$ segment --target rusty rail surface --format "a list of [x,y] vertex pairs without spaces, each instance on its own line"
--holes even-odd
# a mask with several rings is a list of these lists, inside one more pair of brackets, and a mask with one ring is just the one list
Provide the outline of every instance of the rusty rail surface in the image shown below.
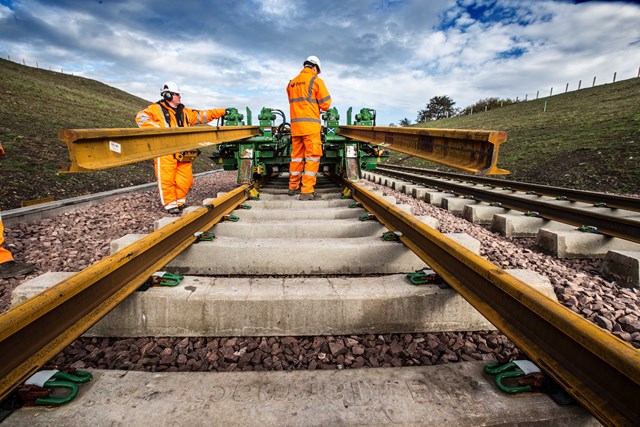
[[239,126],[217,127],[205,125],[182,128],[124,128],[102,129],[67,129],[60,131],[58,137],[67,144],[71,163],[68,169],[59,172],[89,172],[118,167],[165,155],[202,148],[222,143],[245,139],[260,134],[259,126]]
[[401,241],[415,253],[465,299],[512,341],[538,366],[560,384],[601,422],[606,425],[619,426],[625,425],[634,426],[640,425],[640,406],[637,399],[640,394],[640,351],[544,295],[508,273],[396,207],[387,203],[380,197],[353,181],[345,180],[344,184],[351,189],[352,196],[390,230],[402,232]]
[[10,393],[61,351],[148,280],[152,274],[162,268],[185,249],[196,241],[195,233],[209,229],[248,198],[246,193],[250,186],[243,185],[152,233],[112,255],[101,260],[69,278],[0,315],[0,401],[4,400]]
[[385,148],[424,159],[470,173],[485,175],[500,175],[509,174],[509,171],[497,167],[499,146],[507,140],[507,134],[502,131],[465,130],[420,128],[376,127],[350,126],[340,126],[338,132],[342,136],[378,145]]

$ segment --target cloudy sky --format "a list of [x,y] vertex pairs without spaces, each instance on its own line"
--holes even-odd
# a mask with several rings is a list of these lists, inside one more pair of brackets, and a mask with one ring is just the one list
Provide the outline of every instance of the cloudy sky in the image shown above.
[[413,121],[432,96],[448,95],[462,108],[488,97],[530,99],[548,95],[552,86],[555,93],[576,89],[579,81],[587,88],[597,76],[596,84],[611,82],[615,71],[619,80],[637,77],[640,64],[640,4],[622,1],[426,0],[246,0],[203,0],[199,1],[151,0],[0,0],[0,57],[25,64],[91,78],[152,101],[157,101],[162,83],[170,79],[180,85],[185,105],[196,108],[226,107],[251,108],[255,115],[264,106],[282,109],[288,114],[285,85],[298,73],[306,56],[315,54],[322,62],[322,76],[344,121],[347,108],[375,107],[379,125],[387,125],[406,117]]

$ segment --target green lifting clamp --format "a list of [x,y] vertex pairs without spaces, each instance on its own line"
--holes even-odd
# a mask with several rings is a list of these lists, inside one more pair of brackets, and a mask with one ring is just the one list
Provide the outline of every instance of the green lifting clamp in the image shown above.
[[578,231],[595,234],[599,234],[599,232],[598,228],[594,226],[583,225],[578,228]]
[[163,271],[158,271],[152,275],[150,279],[151,285],[160,286],[174,287],[178,285],[184,277],[184,276],[177,274],[170,273]]
[[204,232],[198,232],[194,233],[194,237],[196,237],[196,239],[195,243],[197,243],[203,241],[213,241],[216,235],[212,232],[206,231]]
[[445,283],[439,275],[433,270],[425,268],[412,273],[408,274],[404,277],[413,285],[435,284],[440,285]]
[[495,375],[495,382],[498,388],[505,393],[513,394],[533,391],[533,387],[524,381],[518,380],[518,384],[523,384],[525,385],[509,386],[505,385],[502,381],[508,378],[520,378],[534,374],[541,374],[540,369],[532,362],[528,360],[516,360],[502,365],[498,362],[490,362],[484,366],[484,372],[489,375]]
[[[92,374],[88,372],[77,370],[73,372],[63,372],[55,370],[45,370],[36,373],[25,382],[25,385],[18,390],[19,397],[24,401],[26,406],[38,405],[41,406],[59,406],[67,403],[74,399],[78,392],[78,384],[86,383],[92,379]],[[54,389],[68,389],[69,393],[65,396],[59,397],[50,397]]]
[[401,242],[400,238],[402,237],[402,233],[401,232],[393,231],[389,231],[382,234],[382,239],[386,241],[392,241]]
[[239,217],[234,215],[229,214],[223,216],[223,220],[228,221],[234,222],[238,222],[240,218]]

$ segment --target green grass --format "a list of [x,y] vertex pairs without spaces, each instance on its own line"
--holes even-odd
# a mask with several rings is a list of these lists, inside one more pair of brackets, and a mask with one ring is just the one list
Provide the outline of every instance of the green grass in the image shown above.
[[[457,117],[414,125],[420,127],[466,129],[498,130],[507,131],[508,141],[500,146],[498,166],[512,172],[508,179],[589,190],[640,194],[640,101],[640,78],[632,79],[516,104],[468,116]],[[416,166],[429,164],[412,158],[408,163]]]
[[[155,181],[152,160],[107,171],[78,174],[59,174],[57,170],[66,169],[70,162],[66,145],[57,139],[58,131],[68,128],[113,128],[136,127],[134,117],[138,111],[148,106],[150,102],[94,80],[25,66],[0,59],[0,141],[7,154],[0,158],[0,209],[20,208],[21,202],[46,197],[60,199]],[[212,170],[212,162],[203,155],[194,164],[194,171]]]

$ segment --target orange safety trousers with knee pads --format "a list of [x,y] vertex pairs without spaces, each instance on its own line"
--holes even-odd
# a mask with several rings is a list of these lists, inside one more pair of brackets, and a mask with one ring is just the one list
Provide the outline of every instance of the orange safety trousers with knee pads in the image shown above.
[[4,241],[4,228],[1,216],[0,214],[0,264],[10,261],[14,260],[14,259],[10,251],[9,251],[3,247]]
[[289,180],[289,190],[295,190],[300,189],[300,194],[306,194],[313,193],[322,154],[322,145],[320,133],[300,136],[292,136],[291,160],[289,168],[290,177]]
[[178,162],[174,155],[168,155],[154,159],[154,168],[158,186],[161,202],[166,210],[179,207],[186,203],[186,197],[193,183],[192,162]]

